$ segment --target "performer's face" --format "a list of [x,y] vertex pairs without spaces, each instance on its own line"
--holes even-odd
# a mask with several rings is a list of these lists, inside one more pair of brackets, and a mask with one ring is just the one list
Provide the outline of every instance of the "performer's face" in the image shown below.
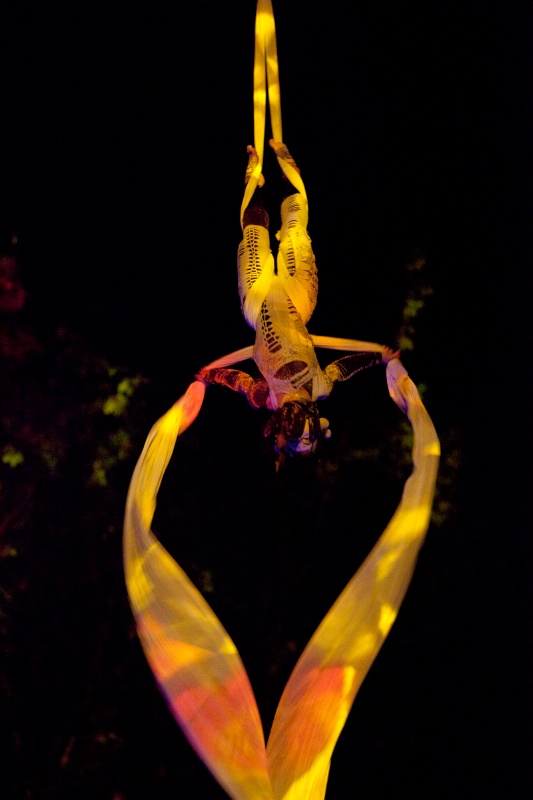
[[[318,444],[318,439],[311,440],[309,428],[309,420],[306,421],[302,435],[295,445],[289,445],[294,452],[303,455],[307,455],[316,451]],[[329,428],[329,421],[324,418],[320,418],[320,423],[324,438],[328,440],[331,436],[331,432]]]
[[309,428],[309,422],[307,419],[306,421],[302,435],[296,444],[296,446],[291,445],[291,449],[295,452],[299,454],[308,454],[314,452],[317,444],[317,440],[311,441],[310,437]]

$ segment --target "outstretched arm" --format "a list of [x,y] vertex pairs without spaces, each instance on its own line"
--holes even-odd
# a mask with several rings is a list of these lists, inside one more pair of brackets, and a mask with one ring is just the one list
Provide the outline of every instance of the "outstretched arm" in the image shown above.
[[217,384],[225,386],[247,397],[249,403],[255,408],[260,408],[265,407],[269,393],[267,384],[264,379],[255,379],[248,374],[240,370],[224,368],[202,368],[196,377],[197,379],[205,384]]
[[382,363],[386,364],[394,358],[398,358],[400,354],[399,350],[394,352],[390,347],[383,346],[383,352],[361,352],[348,355],[336,360],[327,366],[324,371],[327,378],[333,382],[349,380],[354,374],[360,371],[376,365]]

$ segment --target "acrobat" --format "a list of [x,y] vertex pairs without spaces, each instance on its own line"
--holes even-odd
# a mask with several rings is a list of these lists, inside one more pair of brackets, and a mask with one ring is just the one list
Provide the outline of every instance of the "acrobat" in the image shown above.
[[[279,242],[276,267],[270,245],[269,216],[263,205],[262,188],[265,182],[262,174],[243,216],[243,239],[238,248],[238,286],[242,310],[248,323],[257,332],[252,355],[261,375],[255,378],[243,371],[226,367],[203,368],[196,377],[206,384],[219,384],[245,395],[253,408],[266,408],[273,412],[264,429],[264,435],[272,438],[277,457],[277,468],[283,465],[286,455],[308,455],[316,450],[321,440],[331,437],[328,419],[320,416],[316,401],[325,399],[331,392],[335,383],[347,380],[360,371],[399,357],[399,352],[382,344],[375,352],[352,353],[334,361],[322,369],[317,358],[313,341],[306,327],[316,306],[318,291],[318,274],[310,237],[307,232],[308,213],[306,200],[283,174],[284,198],[281,204],[281,229],[277,235]],[[298,167],[284,144],[271,139],[269,143],[278,158],[288,163],[300,174]],[[245,185],[259,162],[255,147],[248,145],[249,160],[245,176]]]

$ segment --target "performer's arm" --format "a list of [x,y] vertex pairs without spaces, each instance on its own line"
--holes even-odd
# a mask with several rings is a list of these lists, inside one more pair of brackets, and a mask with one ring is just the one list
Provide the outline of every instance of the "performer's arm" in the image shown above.
[[202,368],[196,378],[206,384],[217,384],[225,386],[236,392],[243,394],[247,397],[249,403],[255,408],[260,408],[265,407],[269,392],[267,384],[263,378],[255,379],[248,374],[240,370],[224,368]]
[[347,380],[358,372],[381,363],[387,364],[391,359],[399,357],[400,351],[393,352],[392,348],[385,347],[383,352],[363,352],[351,354],[338,359],[327,366],[324,371],[325,375],[332,383]]

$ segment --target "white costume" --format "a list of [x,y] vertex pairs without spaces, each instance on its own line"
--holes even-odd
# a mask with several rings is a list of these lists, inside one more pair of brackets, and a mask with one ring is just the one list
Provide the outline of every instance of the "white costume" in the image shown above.
[[261,225],[245,224],[243,238],[238,251],[238,271],[239,293],[244,314],[249,324],[256,332],[254,359],[269,388],[270,405],[277,409],[287,396],[304,387],[313,401],[329,396],[334,382],[319,365],[311,338],[306,327],[317,303],[318,281],[316,264],[307,230],[307,202],[298,192],[286,197],[281,206],[282,227],[279,236],[280,241],[276,269],[270,246],[270,239],[268,229]]

